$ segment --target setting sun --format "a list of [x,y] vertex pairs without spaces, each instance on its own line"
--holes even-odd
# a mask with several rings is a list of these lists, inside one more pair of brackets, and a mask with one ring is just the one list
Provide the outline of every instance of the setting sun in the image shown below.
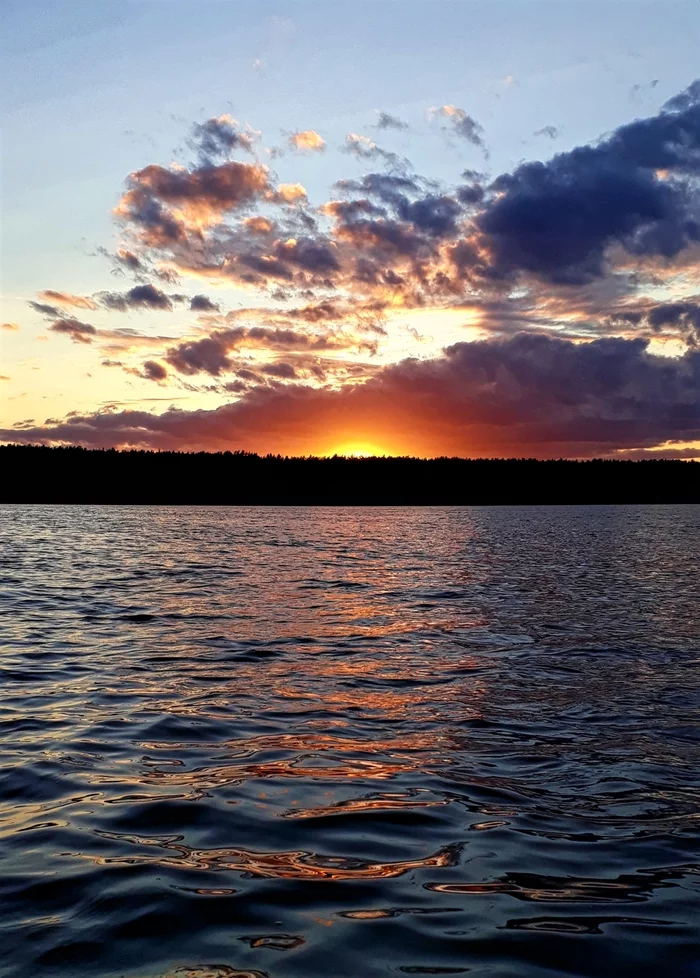
[[354,442],[350,441],[335,446],[325,453],[328,456],[333,456],[358,457],[385,456],[392,453],[376,445],[360,441]]

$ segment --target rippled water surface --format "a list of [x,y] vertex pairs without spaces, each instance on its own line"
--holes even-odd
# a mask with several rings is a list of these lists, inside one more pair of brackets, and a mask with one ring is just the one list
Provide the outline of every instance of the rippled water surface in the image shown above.
[[464,974],[502,978],[699,976],[700,964],[700,507],[333,509],[31,507],[0,508],[2,670],[0,804],[1,974],[9,976],[368,978],[396,974]]

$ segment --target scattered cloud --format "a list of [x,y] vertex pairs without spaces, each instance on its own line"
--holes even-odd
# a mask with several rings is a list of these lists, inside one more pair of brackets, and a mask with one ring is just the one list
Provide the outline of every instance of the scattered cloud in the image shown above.
[[122,312],[132,309],[142,309],[172,311],[173,305],[172,298],[151,284],[147,283],[135,286],[126,292],[105,292],[97,294],[101,303],[105,308]]
[[376,124],[376,128],[382,130],[391,130],[404,131],[410,128],[408,124],[396,116],[383,111],[378,111],[378,119]]
[[486,148],[483,137],[484,130],[482,126],[462,108],[451,105],[443,105],[442,107],[432,110],[432,114],[445,120],[450,131],[485,152]]
[[235,365],[230,355],[234,351],[247,350],[321,352],[357,348],[373,350],[376,345],[370,341],[359,339],[351,335],[328,331],[317,333],[302,332],[297,329],[278,327],[256,326],[248,327],[238,326],[227,329],[220,329],[203,338],[184,341],[169,348],[164,358],[177,372],[187,375],[206,373],[214,377],[232,371]]
[[74,343],[88,344],[92,343],[93,338],[97,335],[97,330],[93,325],[81,322],[76,319],[59,319],[53,322],[49,327],[51,331],[67,335]]
[[70,293],[48,289],[37,293],[39,299],[43,302],[53,303],[60,306],[86,309],[93,310],[97,309],[97,303],[91,298],[86,296],[74,295]]
[[289,204],[297,202],[307,197],[306,189],[299,183],[280,183],[274,194],[274,199],[280,202]]
[[220,224],[225,214],[250,204],[270,190],[268,170],[262,164],[232,161],[216,165],[200,164],[190,169],[175,167],[168,168],[153,164],[131,174],[127,182],[127,189],[114,213],[126,227],[136,233],[142,244],[154,247],[160,247],[192,239],[201,239],[204,229]]
[[192,134],[190,140],[190,146],[194,149],[202,163],[211,165],[216,159],[226,159],[234,150],[242,150],[249,153],[253,152],[253,145],[254,141],[252,133],[240,130],[238,121],[227,114],[217,117],[213,117],[202,123],[195,124],[192,128]]
[[402,160],[397,154],[385,150],[380,147],[372,140],[365,136],[354,133],[346,134],[343,150],[355,156],[361,160],[380,160],[392,167],[408,166],[408,161]]
[[28,304],[35,311],[40,314],[49,317],[57,317],[61,315],[60,309],[56,306],[44,303],[40,303],[33,300],[28,300]]
[[147,379],[159,382],[164,381],[168,375],[167,369],[161,364],[156,361],[148,360],[143,363],[143,376]]
[[192,311],[203,312],[217,312],[221,309],[218,304],[214,302],[207,296],[202,294],[197,294],[190,298],[190,308]]
[[292,149],[303,151],[323,151],[326,145],[324,140],[315,130],[310,129],[306,130],[293,132],[289,139],[289,144]]
[[559,129],[552,125],[547,125],[540,129],[537,130],[532,134],[536,137],[545,137],[551,140],[555,140],[559,137],[560,133]]

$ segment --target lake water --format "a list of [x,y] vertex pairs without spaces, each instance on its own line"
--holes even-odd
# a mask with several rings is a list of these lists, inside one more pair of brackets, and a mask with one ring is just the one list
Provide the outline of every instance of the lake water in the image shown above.
[[139,978],[369,978],[422,974],[467,974],[484,978],[551,978],[555,976],[698,978],[700,966],[700,507],[330,509],[37,507],[0,507],[1,678],[0,721],[0,973],[4,976]]

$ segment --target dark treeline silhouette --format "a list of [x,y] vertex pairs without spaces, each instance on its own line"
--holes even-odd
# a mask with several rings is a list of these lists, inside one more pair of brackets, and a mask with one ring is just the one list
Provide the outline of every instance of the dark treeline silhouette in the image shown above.
[[669,460],[620,461],[616,460],[563,460],[439,458],[426,460],[407,457],[332,458],[294,458],[238,452],[208,453],[90,450],[84,448],[0,445],[1,503],[202,504],[288,504],[369,505],[436,504],[696,503],[700,501],[700,463]]

